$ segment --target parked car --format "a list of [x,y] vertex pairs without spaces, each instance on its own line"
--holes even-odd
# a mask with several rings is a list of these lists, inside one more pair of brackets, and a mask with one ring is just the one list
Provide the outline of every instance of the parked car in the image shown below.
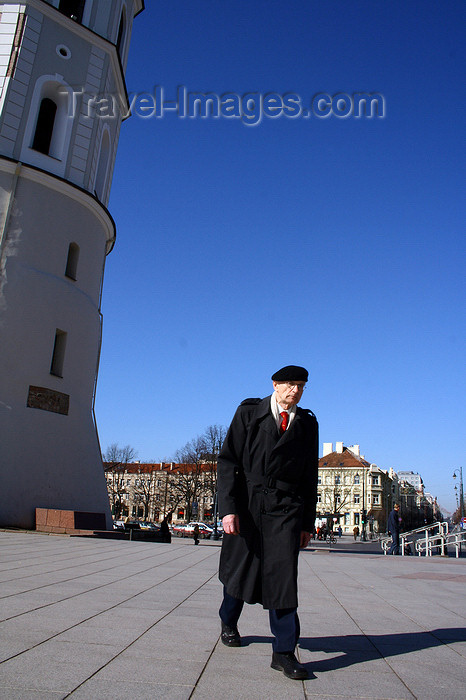
[[201,538],[209,539],[213,532],[213,528],[205,523],[193,521],[188,524],[186,530],[192,535],[195,526],[198,525],[199,529],[199,533]]
[[147,530],[156,531],[161,530],[159,526],[152,522],[140,522],[140,528],[143,530]]
[[199,534],[200,538],[206,539],[210,538],[214,529],[204,523],[192,521],[186,525],[177,525],[173,527],[172,531],[174,536],[183,537],[192,537],[195,525],[199,525]]
[[113,529],[117,530],[124,531],[125,527],[124,528],[125,525],[124,520],[114,520],[113,523]]
[[184,536],[185,528],[186,528],[186,524],[178,524],[177,525],[169,526],[171,531],[174,536],[180,537]]

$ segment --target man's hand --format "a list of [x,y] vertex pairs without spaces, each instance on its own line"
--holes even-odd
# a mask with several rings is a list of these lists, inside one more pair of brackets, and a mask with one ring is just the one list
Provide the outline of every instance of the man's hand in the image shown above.
[[239,516],[232,514],[230,514],[223,517],[222,522],[225,534],[237,535],[240,533],[239,524]]
[[311,537],[311,532],[301,531],[300,542],[300,548],[306,548],[309,542]]

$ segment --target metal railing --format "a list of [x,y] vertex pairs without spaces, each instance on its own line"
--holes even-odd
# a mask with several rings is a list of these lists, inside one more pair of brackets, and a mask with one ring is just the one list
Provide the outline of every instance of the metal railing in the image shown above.
[[419,556],[426,552],[429,557],[438,550],[444,555],[446,554],[445,548],[449,545],[455,547],[455,555],[458,559],[462,550],[462,543],[466,543],[466,532],[459,531],[443,536],[444,535],[433,536],[429,538],[427,542],[423,539],[416,542],[416,550]]
[[[448,522],[436,522],[430,525],[422,527],[408,532],[400,533],[400,550],[402,556],[413,554],[415,549],[419,556],[424,552],[428,556],[432,556],[432,551],[434,547],[439,548],[441,556],[447,556],[446,544],[448,544],[447,540],[455,534],[448,535]],[[391,536],[380,538],[380,543],[385,555],[387,555],[392,541]]]

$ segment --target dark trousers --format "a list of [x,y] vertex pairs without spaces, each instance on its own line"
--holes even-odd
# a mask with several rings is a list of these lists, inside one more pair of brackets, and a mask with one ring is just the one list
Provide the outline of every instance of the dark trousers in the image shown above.
[[393,532],[392,534],[391,532],[392,538],[392,544],[388,553],[388,554],[393,555],[391,554],[397,555],[401,552],[400,551],[399,533]]
[[[300,623],[296,608],[287,608],[285,609],[269,610],[269,618],[270,628],[274,638],[272,642],[273,651],[278,653],[293,652],[299,639],[300,631]],[[244,605],[244,601],[231,597],[224,588],[224,597],[219,612],[220,617],[223,622],[230,627],[236,628],[240,616]]]

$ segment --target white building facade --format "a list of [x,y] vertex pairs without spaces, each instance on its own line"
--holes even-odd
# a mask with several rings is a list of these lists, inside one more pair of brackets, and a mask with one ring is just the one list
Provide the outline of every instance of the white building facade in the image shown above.
[[[22,3],[0,2],[0,337],[0,459],[6,474],[0,492],[0,525],[34,527],[35,507],[105,513],[107,526],[111,528],[111,517],[93,409],[101,336],[100,300],[105,259],[115,243],[115,227],[107,206],[121,121],[128,111],[124,74],[133,19],[143,8],[143,0],[28,0]],[[96,107],[104,94],[116,96],[113,113],[105,119]]]
[[319,462],[317,517],[317,524],[333,520],[335,526],[340,525],[344,533],[352,533],[355,527],[361,532],[364,524],[367,533],[383,532],[386,527],[387,517],[394,501],[393,482],[388,473],[377,466],[368,462],[360,452],[358,444],[346,448],[342,442],[337,442],[334,451],[332,443],[324,443],[323,455]]
[[407,483],[411,484],[419,494],[423,494],[424,490],[424,484],[421,475],[412,471],[398,471],[398,479]]

